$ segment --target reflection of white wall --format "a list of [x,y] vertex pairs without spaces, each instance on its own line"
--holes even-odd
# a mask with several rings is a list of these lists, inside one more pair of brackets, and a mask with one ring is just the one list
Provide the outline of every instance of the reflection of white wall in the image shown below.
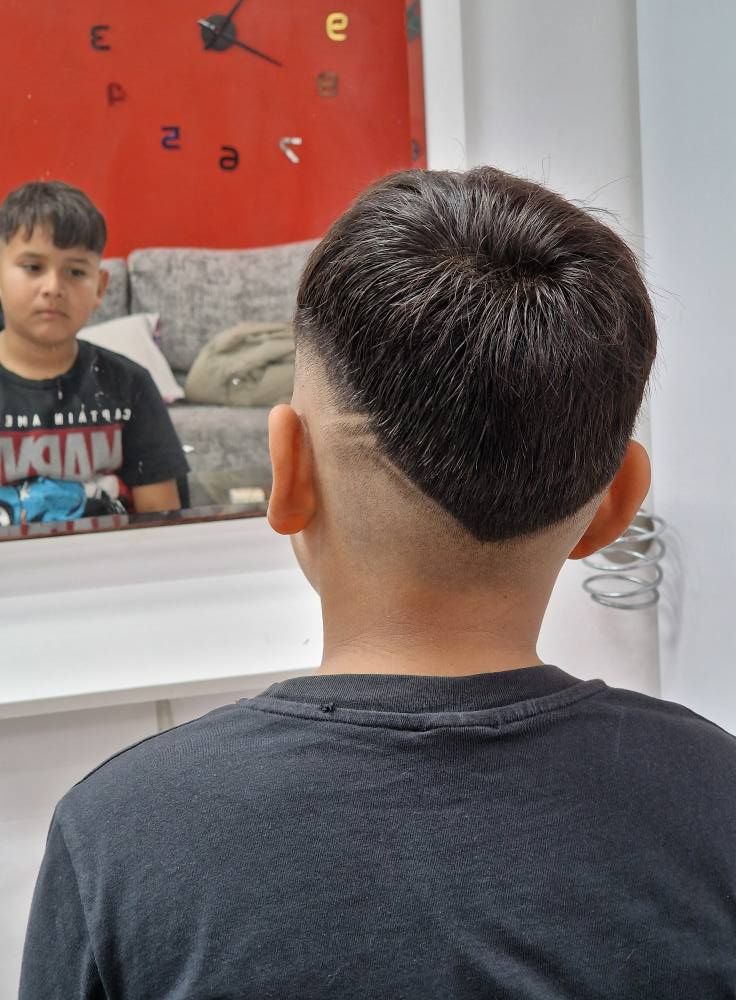
[[736,588],[736,452],[734,441],[734,388],[736,384],[736,300],[734,296],[736,249],[736,126],[734,122],[736,5],[715,0],[691,4],[666,0],[646,0],[638,4],[638,24],[645,235],[650,280],[658,289],[662,362],[651,406],[657,505],[674,529],[668,581],[660,614],[662,696],[681,701],[736,733],[736,643],[732,612]]
[[[566,196],[615,212],[614,224],[635,248],[640,249],[642,227],[635,0],[597,0],[593,9],[588,0],[557,0],[550,4],[532,0],[423,0],[429,160],[432,168],[458,169],[480,163],[490,163],[546,184]],[[568,563],[560,576],[543,627],[539,649],[542,657],[582,676],[601,676],[611,683],[658,694],[656,610],[626,612],[596,607],[580,586],[588,571],[578,563]],[[649,423],[644,413],[636,435],[649,446]]]

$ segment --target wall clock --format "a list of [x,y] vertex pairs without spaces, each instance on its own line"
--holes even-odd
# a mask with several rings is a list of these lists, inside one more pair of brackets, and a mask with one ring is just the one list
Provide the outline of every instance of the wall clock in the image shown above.
[[109,221],[108,257],[146,246],[248,247],[318,237],[364,185],[392,169],[425,165],[421,70],[421,29],[419,0],[285,0],[155,0],[148,4],[126,0],[76,0],[72,5],[46,0],[3,0],[0,45],[3,156],[0,162],[0,189],[3,193],[30,178],[55,177],[83,187],[99,205]]

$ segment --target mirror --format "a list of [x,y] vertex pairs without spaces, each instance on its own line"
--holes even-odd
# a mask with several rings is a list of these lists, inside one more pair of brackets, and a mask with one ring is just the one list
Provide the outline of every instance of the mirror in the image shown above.
[[[80,0],[70,7],[43,0],[31,9],[23,0],[5,0],[1,41],[4,149],[13,153],[0,161],[0,198],[28,180],[59,179],[83,190],[104,215],[109,233],[102,264],[109,274],[107,293],[78,339],[133,359],[152,373],[191,470],[178,484],[187,520],[264,512],[270,485],[266,419],[271,405],[289,398],[293,366],[292,316],[300,271],[316,241],[366,184],[393,170],[426,165],[420,0],[351,0],[336,7],[324,0],[302,0],[276,5],[261,0],[215,3],[211,0],[161,0],[148,6],[113,0],[102,9],[94,0]],[[45,433],[78,430],[79,413],[56,417],[57,425],[36,427],[33,413],[3,413],[0,378],[0,488],[40,474],[41,463],[20,462],[20,449]],[[128,500],[127,513],[65,529],[76,516],[47,529],[36,515],[3,514],[1,538],[156,523],[163,519],[138,514]]]

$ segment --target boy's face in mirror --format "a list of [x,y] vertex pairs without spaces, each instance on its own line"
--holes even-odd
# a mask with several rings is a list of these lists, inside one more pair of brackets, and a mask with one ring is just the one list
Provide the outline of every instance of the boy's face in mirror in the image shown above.
[[0,240],[0,301],[5,317],[5,327],[18,337],[40,347],[59,347],[73,340],[102,299],[107,282],[108,273],[100,269],[100,256],[83,247],[61,249],[54,245],[52,232],[49,227],[36,227],[29,236],[22,227],[8,242]]

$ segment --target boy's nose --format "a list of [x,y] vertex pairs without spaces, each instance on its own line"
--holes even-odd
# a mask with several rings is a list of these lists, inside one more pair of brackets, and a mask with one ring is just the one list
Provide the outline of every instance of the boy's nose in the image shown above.
[[58,296],[62,294],[63,288],[63,283],[61,278],[56,272],[49,270],[45,276],[45,279],[43,287],[43,294],[50,296]]

